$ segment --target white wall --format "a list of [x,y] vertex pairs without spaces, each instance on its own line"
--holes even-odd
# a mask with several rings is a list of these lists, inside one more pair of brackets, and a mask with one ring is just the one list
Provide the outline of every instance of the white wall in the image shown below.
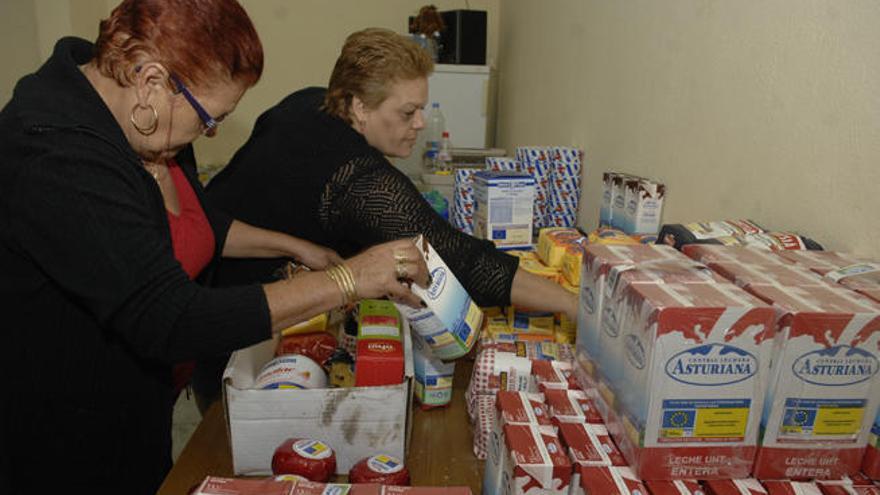
[[773,229],[790,229],[811,236],[829,248],[880,256],[880,30],[880,3],[872,0],[662,0],[555,0],[551,1],[505,0],[499,32],[499,145],[509,148],[525,144],[572,144],[584,147],[587,159],[581,222],[587,229],[596,226],[602,170],[621,170],[656,178],[668,184],[664,218],[668,223],[746,217]]

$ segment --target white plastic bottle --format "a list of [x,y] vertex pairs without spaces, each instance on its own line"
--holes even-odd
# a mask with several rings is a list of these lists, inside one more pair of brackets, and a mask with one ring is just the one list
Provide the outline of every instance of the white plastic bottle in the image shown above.
[[445,118],[439,107],[439,102],[433,102],[432,107],[429,113],[426,127],[424,131],[425,139],[425,150],[426,152],[432,149],[439,150],[443,134],[446,130]]
[[452,156],[451,151],[451,144],[448,131],[443,131],[442,137],[437,155],[437,168],[442,171],[450,171],[451,169]]

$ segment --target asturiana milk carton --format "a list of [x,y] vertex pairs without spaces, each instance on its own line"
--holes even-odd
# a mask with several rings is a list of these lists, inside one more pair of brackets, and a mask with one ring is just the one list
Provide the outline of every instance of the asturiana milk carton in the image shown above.
[[415,242],[425,261],[431,277],[430,287],[424,289],[413,283],[412,291],[426,303],[427,307],[415,309],[403,304],[397,304],[398,310],[409,320],[412,330],[419,334],[428,345],[434,357],[443,360],[457,359],[468,353],[477,340],[482,323],[483,316],[482,312],[449,268],[423,236],[419,236]]
[[479,238],[491,240],[500,248],[521,248],[530,247],[532,243],[533,219],[533,210],[535,199],[535,178],[525,173],[481,171],[474,175],[475,210],[474,215],[474,235]]
[[619,311],[626,323],[620,327],[622,375],[608,384],[615,396],[615,406],[609,410],[609,430],[637,475],[643,480],[743,478],[749,475],[756,448],[762,400],[769,370],[774,321],[772,308],[730,283],[650,283],[634,282],[625,287]]
[[623,223],[623,230],[629,234],[657,234],[660,230],[663,204],[665,195],[665,185],[656,182],[645,178],[627,181],[625,187],[625,207]]
[[785,287],[773,285],[749,285],[748,290],[774,305],[778,316],[778,327],[773,348],[774,357],[761,425],[762,439],[753,474],[760,479],[837,478],[858,473],[880,397],[878,367],[880,355],[880,305],[849,290],[819,286]]

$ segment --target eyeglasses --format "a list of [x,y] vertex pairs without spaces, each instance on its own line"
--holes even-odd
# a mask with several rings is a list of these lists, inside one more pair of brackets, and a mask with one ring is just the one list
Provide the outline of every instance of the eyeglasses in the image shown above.
[[218,125],[218,121],[212,117],[196,99],[183,83],[174,75],[170,75],[170,79],[175,85],[178,91],[183,94],[184,97],[193,108],[202,122],[204,127],[203,133],[208,136],[212,136],[216,133],[216,129]]

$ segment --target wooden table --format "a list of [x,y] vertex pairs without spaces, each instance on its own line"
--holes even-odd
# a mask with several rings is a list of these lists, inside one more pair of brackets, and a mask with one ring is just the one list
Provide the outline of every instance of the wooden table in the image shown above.
[[[456,363],[452,401],[448,407],[425,411],[415,407],[413,417],[414,422],[409,452],[406,461],[414,486],[469,486],[475,495],[480,493],[484,466],[484,462],[475,458],[472,447],[472,435],[469,427],[464,398],[464,391],[468,384],[473,362],[463,359]],[[209,410],[195,431],[156,495],[184,495],[207,476],[233,477],[233,472],[230,447],[227,435],[222,404],[216,402]],[[344,482],[345,478],[341,477],[336,481]]]

